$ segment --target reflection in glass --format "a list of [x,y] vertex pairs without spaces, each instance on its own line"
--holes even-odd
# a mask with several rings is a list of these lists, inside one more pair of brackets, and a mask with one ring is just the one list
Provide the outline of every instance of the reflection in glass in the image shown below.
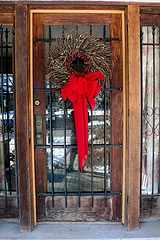
[[[151,45],[153,42],[153,35],[155,38],[155,43],[159,43],[159,26],[155,29],[151,27],[142,27],[143,37],[143,44],[150,44],[148,45],[143,45],[142,48],[142,83],[143,107],[142,111],[143,123],[143,134],[142,138],[143,140],[142,144],[143,148],[142,161],[142,194],[147,194],[158,193],[160,188],[159,181],[159,120],[160,116],[159,111],[160,104],[159,83],[160,85],[159,76],[160,69],[159,67],[160,59],[160,55],[159,46]],[[155,34],[152,32],[155,31]]]
[[[104,106],[104,97],[105,96],[97,101],[96,99],[97,105],[95,109],[94,109],[92,113],[93,115],[93,123],[92,121],[93,127],[93,136],[91,136],[91,110],[89,110],[89,121],[88,125],[89,131],[89,143],[91,143],[91,137],[93,140],[93,144],[104,144],[105,140],[104,135],[104,130],[105,126],[104,122],[106,119],[106,144],[109,144],[110,142],[110,92],[108,92],[110,91],[106,92],[106,97],[107,99],[106,106]],[[105,114],[104,107],[105,107],[106,109],[106,116],[103,115]],[[103,95],[102,91],[100,94]]]
[[14,63],[13,62],[13,51],[12,40],[13,42],[12,26],[5,26],[1,25],[1,40],[3,38],[3,44],[0,45],[1,48],[0,55],[1,62],[0,67],[0,195],[16,195],[16,189],[17,185],[16,178],[16,162],[15,151],[14,126],[15,122],[14,115],[14,101],[13,73],[12,75]]
[[[51,145],[50,136],[50,130],[53,134],[53,155],[54,193],[64,193],[66,188],[68,193],[78,193],[78,186],[80,186],[80,192],[92,193],[92,181],[93,183],[93,192],[104,192],[106,187],[106,191],[110,191],[110,154],[109,149],[105,149],[104,144],[106,139],[106,144],[110,144],[110,91],[106,91],[106,102],[104,99],[104,87],[96,99],[97,106],[92,113],[93,118],[91,120],[91,110],[88,105],[88,126],[89,158],[84,167],[82,173],[80,172],[79,167],[78,150],[77,146],[76,129],[75,125],[73,104],[68,100],[64,102],[61,95],[61,90],[54,90],[54,79],[50,84],[46,76],[46,89],[51,88],[52,94],[52,129],[50,129],[50,96],[49,92],[46,92],[46,144]],[[67,36],[72,33],[80,34],[84,33],[99,38],[110,38],[110,30],[109,26],[98,26],[46,26],[45,31],[45,37],[49,39],[49,27],[51,32],[51,37],[54,41],[58,38],[62,38]],[[47,150],[47,188],[48,192],[51,192],[51,154],[50,150]],[[45,44],[46,58],[46,62],[50,46],[50,42],[46,42]],[[91,140],[93,140],[93,159],[91,159]],[[106,151],[106,160],[104,160],[104,151]],[[106,125],[106,137],[104,134]],[[93,162],[93,173],[92,170],[92,160]],[[66,176],[65,173],[65,166],[66,168]],[[106,176],[106,184],[105,181],[105,174]],[[98,147],[97,145],[102,145]],[[104,172],[106,168],[106,173]]]
[[[1,95],[0,98],[0,194],[4,194],[5,188],[5,176],[6,178],[6,183],[7,193],[10,194],[14,194],[12,193],[16,191],[16,169],[15,150],[14,129],[14,119],[13,98],[13,78],[11,74],[7,75],[3,73],[3,103],[4,101],[3,110],[3,115],[2,112],[2,108]],[[2,82],[0,77],[0,91],[2,88]],[[5,166],[4,163],[4,158],[5,160]]]
[[[54,188],[54,192],[64,192],[65,187],[64,186],[65,182],[64,177],[64,149],[62,148],[56,148],[55,150],[54,148],[52,155],[53,153],[53,173],[54,175],[53,180]],[[50,149],[47,149],[47,191],[50,192],[52,191],[52,172],[51,153]]]

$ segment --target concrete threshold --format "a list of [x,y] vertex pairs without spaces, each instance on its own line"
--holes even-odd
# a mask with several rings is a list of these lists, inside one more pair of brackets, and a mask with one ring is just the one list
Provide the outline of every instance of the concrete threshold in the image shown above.
[[153,239],[156,240],[160,240],[160,221],[155,222],[151,222],[141,223],[139,231],[129,231],[121,224],[114,223],[110,225],[108,222],[104,223],[66,223],[62,222],[60,223],[56,222],[56,223],[51,222],[39,223],[32,232],[20,232],[19,223],[13,222],[6,222],[2,221],[4,222],[0,222],[0,239],[46,239],[50,239],[59,240],[57,239],[66,240],[72,240],[70,239],[79,240],[108,240],[110,239],[115,240],[124,240],[129,239],[134,240],[132,239],[141,240],[149,240]]

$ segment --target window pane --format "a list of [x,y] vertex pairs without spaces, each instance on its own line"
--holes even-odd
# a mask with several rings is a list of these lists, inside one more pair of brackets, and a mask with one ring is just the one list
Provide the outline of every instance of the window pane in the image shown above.
[[12,71],[13,73],[13,48],[12,43],[13,39],[12,30],[12,26],[4,26],[1,30],[1,38],[3,34],[3,45],[1,45],[0,57],[1,61],[0,68],[0,195],[16,195],[17,182],[16,173],[16,167],[15,144],[15,140],[14,131],[15,127],[14,110],[14,82]]
[[143,106],[142,112],[143,134],[143,143],[142,172],[142,194],[152,194],[152,192],[155,194],[159,192],[159,119],[160,115],[159,114],[160,100],[159,96],[160,90],[159,72],[160,70],[159,66],[160,62],[160,56],[159,45],[155,45],[152,43],[158,44],[160,43],[159,34],[159,26],[155,30],[151,27],[143,27],[142,30],[143,34],[142,49],[142,90],[143,102],[142,106]]
[[[67,187],[67,193],[77,193],[80,185],[80,192],[84,193],[98,192],[105,192],[105,185],[106,187],[106,191],[110,191],[110,154],[109,149],[105,149],[105,138],[106,140],[106,144],[110,144],[110,138],[111,134],[110,127],[110,91],[106,91],[106,101],[104,98],[104,87],[103,89],[96,98],[97,106],[92,113],[93,117],[91,120],[91,110],[88,105],[88,132],[89,154],[89,158],[84,167],[82,174],[79,170],[79,165],[77,141],[74,113],[73,105],[71,101],[63,101],[60,89],[55,90],[54,81],[54,76],[51,84],[46,76],[46,145],[50,145],[51,141],[50,137],[52,132],[53,138],[52,140],[53,144],[53,173],[54,191],[55,193],[64,192]],[[54,42],[59,38],[64,38],[71,34],[85,34],[101,39],[110,37],[110,27],[98,25],[99,26],[45,26],[45,37],[47,38],[51,37]],[[50,148],[47,152],[47,166],[48,192],[51,192],[52,188],[51,184],[51,160],[52,158]],[[46,62],[49,51],[52,46],[50,42],[45,42]],[[50,99],[51,95],[48,88],[51,88],[52,94],[52,105]],[[91,151],[92,139],[94,145]],[[52,129],[50,127],[50,121],[52,121]],[[105,130],[106,125],[106,136],[104,136]],[[65,150],[66,152],[66,164],[65,161]],[[66,167],[66,176],[65,173],[65,165]],[[57,147],[61,145],[61,149]],[[103,154],[105,150],[107,154]],[[107,159],[103,159],[105,155]],[[104,172],[106,167],[106,175]],[[106,184],[105,181],[105,174],[106,176]],[[106,86],[109,87],[110,83]],[[65,178],[66,180],[66,186],[65,185]],[[52,120],[50,119],[52,114]],[[66,150],[64,149],[66,144]],[[91,156],[93,153],[93,159]]]

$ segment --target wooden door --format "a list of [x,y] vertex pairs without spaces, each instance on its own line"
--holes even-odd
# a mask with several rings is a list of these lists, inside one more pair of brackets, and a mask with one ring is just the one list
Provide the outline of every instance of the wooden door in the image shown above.
[[[58,221],[103,221],[107,220],[116,221],[121,221],[122,215],[122,192],[123,132],[123,76],[122,37],[122,14],[116,14],[84,13],[79,13],[38,13],[33,15],[33,58],[34,100],[35,143],[36,195],[37,193],[37,221],[49,220]],[[54,41],[67,37],[72,32],[91,35],[96,38],[104,38],[107,44],[109,42],[111,53],[111,67],[112,75],[108,84],[101,92],[102,99],[98,103],[97,107],[92,111],[88,108],[89,119],[88,124],[89,158],[81,173],[79,165],[76,136],[74,128],[73,107],[68,101],[63,102],[60,90],[58,94],[47,78],[45,68],[48,57],[47,54]]]

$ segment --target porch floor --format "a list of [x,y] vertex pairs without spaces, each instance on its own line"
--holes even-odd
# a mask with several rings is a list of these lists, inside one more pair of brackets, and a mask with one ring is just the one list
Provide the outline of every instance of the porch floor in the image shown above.
[[151,222],[141,223],[138,231],[131,232],[127,231],[125,227],[122,224],[114,223],[84,223],[40,223],[36,226],[33,232],[20,232],[20,228],[18,223],[14,222],[8,222],[0,221],[0,239],[62,239],[66,240],[73,239],[77,240],[80,239],[87,239],[85,240],[94,239],[92,240],[99,239],[107,240],[109,239],[124,240],[128,239],[145,240],[153,239],[160,240],[160,221],[155,222]]

